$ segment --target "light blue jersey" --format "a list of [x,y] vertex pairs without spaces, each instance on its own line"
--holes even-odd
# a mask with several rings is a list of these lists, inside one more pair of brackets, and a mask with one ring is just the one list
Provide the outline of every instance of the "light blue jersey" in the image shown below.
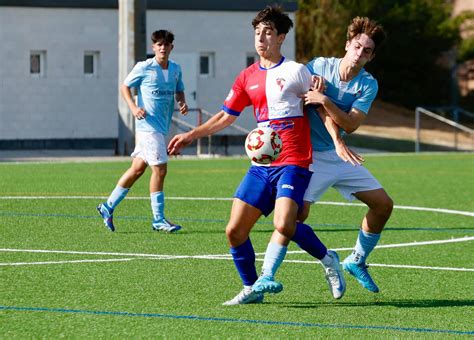
[[[328,58],[318,57],[308,63],[307,67],[312,74],[324,77],[327,88],[324,93],[340,109],[345,112],[349,112],[351,108],[355,108],[367,114],[376,95],[378,90],[378,85],[376,79],[363,68],[358,75],[348,82],[341,81],[339,74],[339,66],[341,62],[342,58]],[[314,106],[308,106],[309,119],[311,126],[311,140],[313,151],[325,151],[335,149],[334,143]],[[343,133],[341,128],[341,134]]]
[[138,89],[138,106],[144,108],[146,113],[145,119],[140,120],[136,119],[136,130],[146,132],[158,132],[166,135],[168,132],[174,108],[174,96],[176,92],[184,92],[184,86],[182,80],[181,66],[169,59],[168,66],[168,79],[166,82],[162,69],[154,57],[144,61],[138,62],[124,81],[124,84],[129,87],[134,87]]

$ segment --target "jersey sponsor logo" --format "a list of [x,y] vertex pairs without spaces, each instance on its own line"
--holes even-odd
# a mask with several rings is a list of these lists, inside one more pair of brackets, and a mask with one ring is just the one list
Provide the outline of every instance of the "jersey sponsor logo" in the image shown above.
[[288,184],[283,184],[281,188],[283,189],[287,189],[294,190],[294,187],[292,185]]
[[253,90],[258,88],[260,86],[257,84],[255,85],[253,85],[249,87],[249,90]]
[[278,131],[292,129],[294,128],[294,121],[290,120],[285,120],[287,121],[282,121],[272,122],[272,120],[269,124],[270,127],[276,131]]
[[154,90],[151,92],[153,95],[160,96],[172,96],[174,95],[174,91],[172,90],[166,90],[156,89],[158,90]]
[[280,91],[282,91],[284,86],[286,82],[287,81],[283,78],[278,78],[277,77],[276,82],[280,89]]
[[226,96],[226,101],[228,101],[233,97],[234,93],[233,89],[231,89],[227,97]]

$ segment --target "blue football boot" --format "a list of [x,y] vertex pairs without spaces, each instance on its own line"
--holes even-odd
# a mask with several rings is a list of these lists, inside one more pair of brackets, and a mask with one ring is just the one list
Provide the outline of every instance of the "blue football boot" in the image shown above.
[[110,231],[114,232],[115,228],[113,222],[113,209],[109,208],[107,204],[106,203],[102,203],[97,206],[97,210],[103,219],[103,221],[105,225]]
[[279,282],[275,281],[273,277],[266,275],[261,275],[253,285],[252,287],[252,291],[258,293],[278,293],[282,291],[283,289],[283,285]]
[[373,280],[367,270],[368,266],[364,261],[357,263],[352,260],[351,255],[344,260],[343,265],[343,269],[356,278],[359,283],[365,288],[371,292],[376,293],[380,292],[378,287]]

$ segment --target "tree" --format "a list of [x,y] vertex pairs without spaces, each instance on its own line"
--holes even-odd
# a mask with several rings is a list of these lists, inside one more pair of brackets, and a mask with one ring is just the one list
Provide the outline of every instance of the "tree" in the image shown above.
[[387,33],[386,41],[377,52],[376,58],[366,67],[379,81],[379,98],[410,107],[421,105],[448,105],[450,100],[450,78],[451,74],[448,53],[460,40],[459,25],[451,17],[452,6],[447,0],[388,0],[382,1],[360,0],[300,0],[297,16],[297,59],[305,62],[316,56],[342,56],[344,52],[345,30],[351,19],[356,16],[368,16],[382,24]]

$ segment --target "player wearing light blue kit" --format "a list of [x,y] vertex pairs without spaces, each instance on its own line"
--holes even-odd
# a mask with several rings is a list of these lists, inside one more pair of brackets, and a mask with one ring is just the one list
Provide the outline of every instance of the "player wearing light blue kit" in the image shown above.
[[[187,114],[188,109],[185,100],[181,68],[178,64],[168,58],[173,48],[174,35],[170,31],[160,30],[151,34],[152,46],[155,56],[142,62],[138,62],[122,84],[120,91],[136,120],[137,145],[132,155],[133,159],[131,167],[124,173],[106,202],[100,204],[97,209],[108,229],[114,232],[113,214],[114,210],[125,197],[134,183],[144,172],[149,165],[152,171],[150,179],[150,197],[153,216],[152,229],[161,231],[176,232],[182,227],[172,223],[164,217],[164,211],[165,204],[163,190],[165,177],[167,173],[167,164],[168,158],[165,137],[168,133],[174,108],[174,100],[177,100],[179,111],[183,114]],[[137,105],[134,101],[131,92],[131,88],[138,88]]]
[[[334,187],[348,200],[358,199],[366,204],[370,209],[363,219],[354,250],[343,262],[343,268],[358,280],[363,287],[374,293],[380,291],[367,270],[366,259],[379,241],[380,235],[393,210],[393,202],[379,183],[365,167],[359,165],[362,158],[348,156],[347,148],[343,142],[332,136],[324,126],[324,121],[329,118],[345,132],[350,133],[356,130],[365,118],[377,93],[378,88],[377,81],[362,67],[374,58],[376,48],[385,39],[385,34],[381,26],[368,18],[355,17],[347,29],[346,53],[343,58],[316,58],[307,65],[313,76],[315,90],[307,92],[305,96],[305,104],[315,104],[310,107],[311,136],[313,151],[312,177],[304,198],[305,204],[298,217],[302,223],[308,216],[311,204],[316,202],[330,187]],[[274,244],[288,244],[289,240],[275,231],[266,252],[262,273],[273,277],[280,264],[273,259],[278,258],[278,250]],[[254,287],[260,291],[267,287]]]

